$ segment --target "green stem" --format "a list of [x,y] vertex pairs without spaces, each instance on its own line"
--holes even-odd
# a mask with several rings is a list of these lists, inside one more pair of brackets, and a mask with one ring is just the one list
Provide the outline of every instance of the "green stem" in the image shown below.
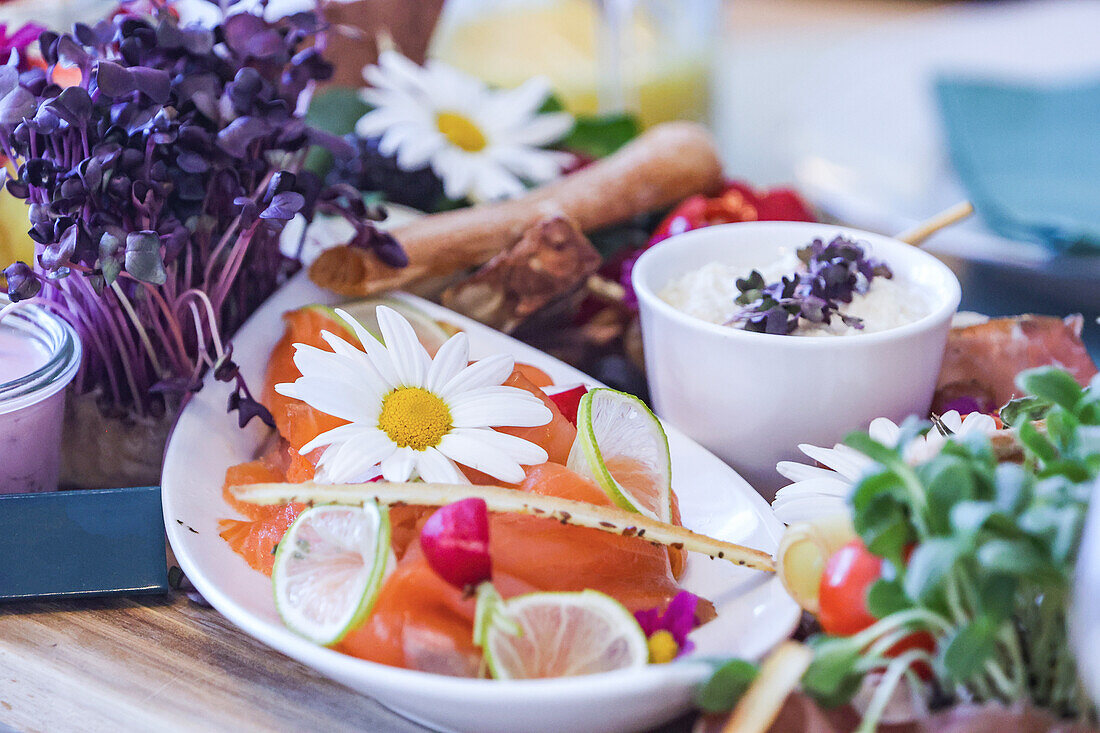
[[902,654],[891,662],[877,685],[868,707],[863,716],[860,726],[856,729],[856,733],[873,733],[876,729],[879,721],[891,699],[902,677],[912,664],[918,661],[931,662],[931,657],[926,651],[919,649],[912,649]]

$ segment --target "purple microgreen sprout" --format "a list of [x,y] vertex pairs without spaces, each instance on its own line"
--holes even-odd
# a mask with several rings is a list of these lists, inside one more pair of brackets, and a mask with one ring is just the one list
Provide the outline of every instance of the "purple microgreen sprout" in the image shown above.
[[796,252],[803,268],[773,283],[768,283],[759,271],[753,270],[747,278],[737,279],[736,285],[740,293],[734,302],[742,308],[728,321],[727,325],[740,325],[745,331],[785,335],[793,334],[803,322],[828,326],[836,316],[847,327],[863,329],[862,319],[839,312],[841,304],[851,303],[855,294],[866,294],[875,277],[893,278],[892,272],[886,264],[867,255],[862,245],[839,234],[828,245],[820,237]]
[[[73,386],[78,394],[94,394],[106,414],[160,415],[199,386],[206,371],[215,367],[219,379],[235,385],[229,404],[244,425],[255,416],[270,424],[271,416],[251,395],[223,343],[301,264],[280,252],[279,236],[287,220],[300,213],[309,220],[316,212],[346,216],[356,226],[355,246],[368,248],[393,267],[406,262],[399,244],[372,227],[377,211],[302,169],[312,144],[330,145],[337,158],[353,153],[346,140],[312,132],[298,112],[306,107],[314,85],[332,76],[332,66],[323,58],[325,21],[312,11],[272,21],[221,1],[222,17],[213,27],[181,26],[162,1],[125,4],[112,18],[63,34],[34,28],[7,37],[0,29],[0,54],[35,34],[46,70],[0,66],[0,150],[19,172],[5,181],[8,192],[27,201],[34,262],[13,264],[4,271],[11,300],[36,298],[73,324],[84,344],[85,359]],[[81,83],[64,89],[52,78],[57,65],[79,68]]]

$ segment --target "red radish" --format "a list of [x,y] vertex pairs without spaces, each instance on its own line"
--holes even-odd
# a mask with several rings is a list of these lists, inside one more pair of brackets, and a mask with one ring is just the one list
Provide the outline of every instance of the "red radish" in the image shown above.
[[429,517],[421,530],[420,543],[426,559],[431,568],[448,583],[460,589],[474,586],[491,578],[492,563],[489,553],[489,522],[486,502],[479,498],[468,498],[442,507]]
[[589,389],[583,384],[548,395],[563,415],[576,427],[577,422],[577,416],[580,400],[586,394]]

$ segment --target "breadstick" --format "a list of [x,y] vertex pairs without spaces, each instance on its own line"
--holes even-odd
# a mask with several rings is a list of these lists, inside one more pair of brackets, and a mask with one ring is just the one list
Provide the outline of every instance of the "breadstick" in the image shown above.
[[346,296],[359,297],[406,286],[421,279],[447,275],[482,264],[517,241],[525,231],[546,216],[562,215],[574,220],[582,231],[589,232],[624,222],[637,215],[670,206],[693,194],[717,192],[723,183],[722,170],[711,137],[703,127],[694,123],[676,122],[657,125],[614,154],[564,178],[533,190],[521,198],[426,216],[392,232],[408,253],[409,264],[401,269],[389,268],[367,251],[343,246],[324,252],[309,269],[315,283]]
[[613,506],[598,506],[584,502],[529,493],[499,486],[416,482],[400,483],[380,481],[359,484],[267,483],[231,486],[229,491],[239,500],[258,505],[271,505],[291,503],[358,505],[374,501],[387,506],[419,505],[442,506],[462,499],[474,497],[483,499],[491,512],[523,514],[550,519],[561,523],[639,539],[657,545],[697,552],[742,566],[766,572],[775,572],[773,558],[765,552],[698,534],[680,526],[663,522]]

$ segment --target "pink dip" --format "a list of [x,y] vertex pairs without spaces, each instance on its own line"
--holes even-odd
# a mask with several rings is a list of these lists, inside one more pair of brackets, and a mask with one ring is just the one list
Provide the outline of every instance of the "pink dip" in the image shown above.
[[44,346],[25,331],[0,323],[0,494],[47,491],[56,489],[59,475],[59,459],[60,434],[65,390],[55,391],[44,399],[36,401],[17,398],[5,403],[3,386],[13,381],[26,376],[46,365],[50,357]]

